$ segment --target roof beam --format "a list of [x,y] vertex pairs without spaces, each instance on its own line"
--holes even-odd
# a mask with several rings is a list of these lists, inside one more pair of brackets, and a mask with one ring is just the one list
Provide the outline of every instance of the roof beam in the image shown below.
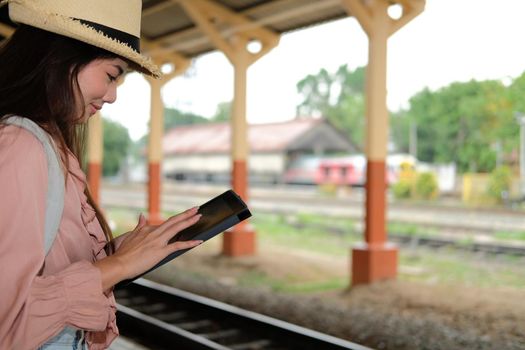
[[169,7],[172,7],[173,5],[174,4],[168,1],[166,2],[162,2],[158,4],[152,6],[142,11],[142,15],[143,17],[146,16],[151,15],[158,12],[162,11]]
[[425,0],[398,0],[403,9],[403,13],[401,18],[393,21],[391,28],[391,35],[401,28],[413,19],[423,12],[425,5]]
[[[253,62],[262,56],[278,44],[279,38],[278,34],[259,24],[254,24],[252,20],[246,16],[235,12],[211,0],[170,0],[173,2],[179,3],[216,47],[226,54],[229,59],[233,62],[240,52],[244,52],[250,57],[250,61]],[[256,53],[251,53],[247,51],[246,46],[251,40],[258,40],[261,44],[261,50]],[[223,25],[227,25],[230,30],[220,30]],[[245,29],[237,30],[231,30],[242,26]]]
[[358,21],[361,25],[364,31],[368,34],[372,31],[372,14],[368,6],[364,4],[361,0],[342,0],[342,4],[348,9],[349,14],[352,14]]
[[191,61],[186,57],[172,50],[167,49],[160,47],[157,43],[149,41],[145,39],[141,39],[141,45],[146,53],[151,56],[155,63],[159,66],[166,63],[170,63],[174,65],[174,75],[178,75],[189,67]]
[[[251,20],[247,23],[234,25],[228,28],[221,30],[221,34],[226,37],[235,33],[263,26],[271,25],[294,17],[298,15],[304,15],[329,8],[341,6],[341,0],[324,0],[322,1],[315,1],[311,3],[297,7],[293,7],[279,13],[255,20]],[[182,51],[190,48],[194,46],[203,45],[210,43],[209,37],[197,37],[193,40],[184,40],[184,44],[176,40],[181,37],[196,36],[201,31],[197,28],[190,28],[176,33],[169,34],[155,39],[155,41],[160,43],[162,47]],[[246,17],[252,18],[265,7],[265,3],[263,5],[243,11],[240,14]],[[277,3],[285,4],[291,0],[278,0],[272,3],[272,7]]]
[[[375,9],[386,5],[381,1],[388,1],[386,0],[377,0],[373,1],[359,0],[341,0],[343,5],[346,7],[348,12],[356,17],[363,29],[369,36],[373,34],[373,25]],[[401,18],[394,20],[389,17],[388,22],[388,32],[389,36],[393,34],[417,16],[424,10],[425,4],[425,0],[397,0],[396,3],[402,6],[403,12]]]

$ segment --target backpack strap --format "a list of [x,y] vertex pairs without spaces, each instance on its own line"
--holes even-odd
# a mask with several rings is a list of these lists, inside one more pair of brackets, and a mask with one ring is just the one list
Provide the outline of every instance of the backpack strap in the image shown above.
[[1,122],[8,124],[19,126],[31,132],[42,144],[46,155],[48,168],[48,184],[46,202],[45,221],[44,234],[45,232],[44,241],[45,255],[47,255],[55,239],[61,220],[64,204],[65,187],[64,176],[60,164],[59,159],[54,142],[47,132],[30,119],[15,116],[11,116]]

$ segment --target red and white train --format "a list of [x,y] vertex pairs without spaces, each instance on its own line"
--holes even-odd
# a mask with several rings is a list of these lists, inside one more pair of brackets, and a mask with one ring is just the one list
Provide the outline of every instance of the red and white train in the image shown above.
[[[331,184],[341,186],[363,186],[366,181],[366,157],[360,154],[358,155],[327,157],[303,156],[291,162],[285,171],[282,178],[282,182],[290,184],[307,184],[316,185]],[[406,154],[392,154],[387,157],[386,181],[388,185],[397,182],[402,166],[416,167],[416,160],[413,156]]]

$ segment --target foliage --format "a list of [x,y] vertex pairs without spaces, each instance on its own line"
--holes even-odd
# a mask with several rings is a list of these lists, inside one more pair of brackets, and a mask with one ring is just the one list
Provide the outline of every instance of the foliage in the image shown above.
[[427,200],[436,198],[439,193],[438,183],[435,174],[430,172],[424,172],[422,173],[415,173],[410,176],[401,177],[391,188],[393,194],[396,199],[403,199],[414,198]]
[[177,109],[165,108],[164,113],[164,129],[168,130],[177,126],[184,125],[199,124],[208,123],[210,120],[202,116],[197,115],[193,113],[183,112]]
[[144,135],[139,139],[137,141],[133,142],[130,148],[130,154],[133,159],[140,159],[145,157],[146,156],[146,152],[148,145],[148,134]]
[[491,172],[488,183],[487,188],[487,195],[499,203],[503,203],[507,193],[507,197],[510,189],[512,178],[511,169],[507,166],[502,166],[495,169]]
[[410,126],[416,122],[407,117],[407,111],[399,111],[391,114],[390,123],[390,131],[393,142],[394,140],[395,151],[401,153],[410,153]]
[[[425,88],[410,98],[408,109],[391,113],[390,136],[397,152],[409,152],[411,134],[417,146],[417,158],[422,161],[432,163],[455,163],[459,172],[490,172],[497,166],[504,163],[511,165],[517,162],[516,154],[519,144],[519,127],[515,118],[517,114],[525,115],[525,72],[508,86],[496,80],[456,82],[435,91]],[[365,124],[365,66],[352,71],[344,64],[333,74],[322,68],[317,74],[310,74],[297,83],[297,89],[304,99],[297,107],[297,116],[326,117],[332,124],[341,130],[357,145],[363,147]]]
[[410,181],[405,180],[401,180],[392,185],[391,189],[393,194],[396,199],[407,199],[411,197],[411,193],[412,185]]
[[222,102],[217,105],[216,111],[214,115],[211,119],[212,122],[220,122],[227,121],[231,119],[231,114],[232,104],[231,100],[226,102]]
[[315,75],[309,75],[297,83],[297,90],[303,97],[303,101],[297,106],[297,116],[318,117],[322,116],[328,119],[334,126],[342,131],[357,146],[362,148],[364,137],[365,122],[364,111],[364,99],[365,67],[360,67],[351,72],[346,65],[342,65],[333,75],[323,68]]
[[111,176],[117,174],[123,161],[126,159],[131,141],[128,131],[122,124],[108,119],[103,118],[103,150],[104,154],[102,168],[103,176]]
[[511,153],[518,147],[518,130],[514,115],[514,111],[525,91],[525,78],[518,78],[511,87],[507,88],[501,82],[492,80],[482,81],[457,82],[433,92],[426,88],[411,98],[409,108],[396,114],[392,124],[394,142],[403,150],[408,149],[408,139],[410,124],[417,124],[417,159],[428,162],[446,163],[455,162],[459,171],[485,172],[490,171],[497,165],[497,159],[510,158]]
[[513,80],[511,85],[508,88],[508,95],[509,99],[512,104],[515,114],[525,114],[525,100],[524,96],[525,90],[525,71],[522,75]]
[[424,172],[417,175],[413,190],[415,198],[426,199],[434,199],[438,194],[438,185],[436,177],[433,173],[429,172]]

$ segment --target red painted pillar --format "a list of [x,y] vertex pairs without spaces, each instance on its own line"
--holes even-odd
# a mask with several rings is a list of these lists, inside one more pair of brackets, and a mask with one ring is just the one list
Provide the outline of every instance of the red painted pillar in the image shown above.
[[372,282],[385,279],[395,278],[397,274],[397,247],[387,242],[386,231],[386,205],[385,194],[386,190],[385,175],[385,161],[368,161],[367,167],[365,234],[365,242],[354,247],[352,251],[352,285],[373,283]]
[[[209,1],[182,1],[181,5],[185,11],[208,37],[213,44],[224,53],[234,67],[235,72],[234,97],[232,105],[231,126],[232,188],[248,203],[247,164],[249,150],[246,117],[246,75],[248,67],[278,44],[279,36],[263,26],[256,26],[248,31],[235,33],[230,39],[225,38],[223,34],[223,24],[247,25],[251,26],[250,20],[236,15],[217,2]],[[222,251],[224,255],[230,256],[253,255],[255,251],[255,233],[246,221],[237,225],[223,235],[223,244]],[[250,52],[247,45],[252,41],[258,41],[261,45],[259,52]]]
[[366,88],[366,116],[367,120],[366,141],[367,169],[366,195],[365,242],[355,247],[352,251],[351,268],[353,285],[368,283],[384,279],[396,278],[397,272],[397,249],[394,245],[387,242],[386,227],[386,187],[385,162],[387,153],[389,118],[386,103],[386,83],[387,41],[392,34],[422,12],[425,2],[420,0],[406,0],[398,3],[403,7],[402,16],[397,19],[389,18],[388,9],[393,3],[387,0],[364,1],[358,0],[342,0],[342,5],[346,7],[349,14],[357,19],[367,35],[369,40],[369,58],[367,67]]
[[102,174],[102,165],[99,163],[89,162],[87,171],[88,183],[89,189],[93,199],[96,204],[100,206],[100,181]]
[[103,144],[103,122],[99,113],[97,113],[91,117],[88,122],[88,153],[87,176],[88,187],[95,203],[100,206],[100,185],[102,174]]
[[151,89],[151,113],[149,126],[148,153],[148,174],[149,178],[148,185],[148,215],[147,219],[149,224],[158,225],[164,221],[161,212],[162,161],[163,157],[164,115],[164,105],[162,99],[161,92],[162,86],[175,77],[183,73],[190,66],[190,61],[184,57],[172,52],[168,57],[155,57],[155,63],[160,66],[162,64],[171,64],[172,68],[172,72],[166,72],[158,79],[150,77],[146,77]]
[[[230,256],[245,256],[254,255],[256,251],[256,234],[249,222],[250,221],[243,221],[231,229],[224,233],[223,240],[223,254]],[[248,202],[247,187],[248,189],[247,179],[248,177],[246,161],[233,161],[232,178],[232,186],[235,192],[246,202]]]
[[163,222],[163,218],[161,214],[161,198],[160,198],[162,178],[161,170],[162,152],[162,139],[164,132],[163,128],[164,110],[161,94],[161,89],[164,82],[160,79],[156,79],[148,77],[147,79],[150,84],[151,92],[151,113],[148,149],[148,173],[149,177],[148,186],[148,224],[157,225]]
[[148,221],[150,224],[157,225],[162,223],[163,219],[160,211],[161,209],[160,203],[161,181],[160,162],[150,162],[148,168],[149,181],[148,184]]
[[[244,201],[248,204],[248,155],[249,151],[248,136],[248,128],[245,115],[246,107],[246,75],[248,66],[248,62],[243,61],[243,56],[239,55],[235,64],[235,92],[233,104],[231,124],[231,132],[232,178],[231,182],[234,191],[239,194]],[[236,256],[247,256],[256,254],[256,236],[255,232],[248,221],[243,221],[231,229],[224,233],[222,250],[224,255],[233,257]]]

